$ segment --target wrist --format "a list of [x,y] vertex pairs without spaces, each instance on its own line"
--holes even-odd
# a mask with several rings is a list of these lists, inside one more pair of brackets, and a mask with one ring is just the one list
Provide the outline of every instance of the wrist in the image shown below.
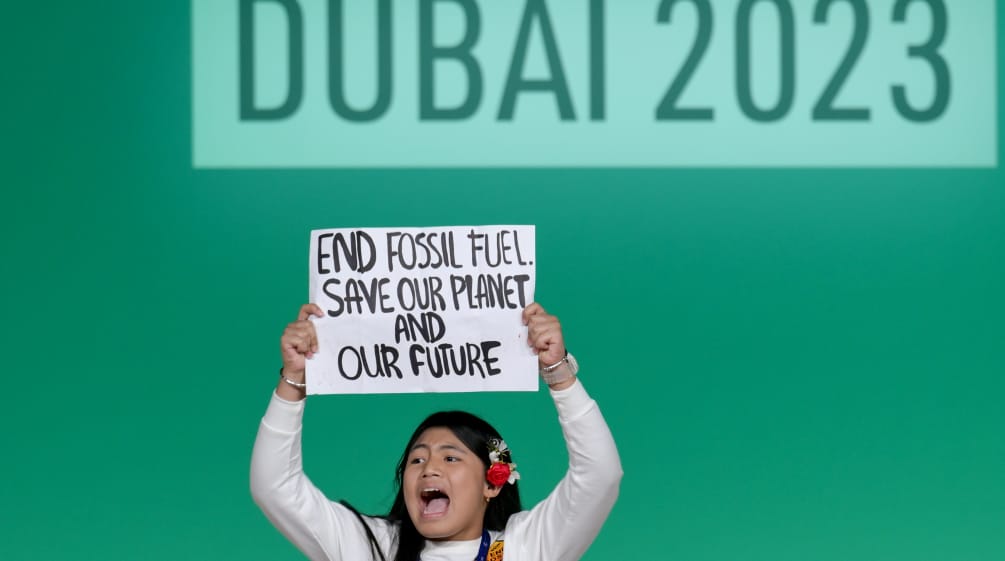
[[286,370],[285,367],[281,367],[279,371],[280,380],[292,386],[300,388],[305,387],[306,381],[305,382],[306,374],[305,370],[296,371],[294,370]]
[[276,393],[280,398],[292,401],[301,401],[306,395],[306,389],[305,372],[287,371],[282,367],[279,372],[280,377],[276,389]]
[[565,356],[559,361],[553,364],[540,367],[539,374],[547,385],[554,390],[559,390],[567,388],[575,382],[579,366],[573,355],[566,351]]

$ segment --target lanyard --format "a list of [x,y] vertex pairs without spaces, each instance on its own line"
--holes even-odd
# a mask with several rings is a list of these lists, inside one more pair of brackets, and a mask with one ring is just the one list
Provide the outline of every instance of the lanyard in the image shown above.
[[474,561],[486,561],[490,543],[490,538],[487,529],[483,529],[483,532],[479,549],[479,551]]

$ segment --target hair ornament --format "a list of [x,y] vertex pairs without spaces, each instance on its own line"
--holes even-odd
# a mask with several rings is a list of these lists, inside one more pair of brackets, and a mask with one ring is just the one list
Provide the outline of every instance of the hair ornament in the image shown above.
[[507,483],[513,484],[520,478],[520,474],[516,470],[517,464],[512,462],[510,451],[504,440],[492,438],[488,441],[489,457],[491,464],[487,471],[486,476],[487,481],[494,487],[499,487]]

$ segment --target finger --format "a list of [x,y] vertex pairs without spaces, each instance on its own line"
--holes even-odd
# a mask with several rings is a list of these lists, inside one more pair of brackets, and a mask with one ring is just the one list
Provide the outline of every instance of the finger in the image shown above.
[[561,360],[565,353],[564,343],[560,337],[549,337],[541,342],[536,350],[540,363],[544,366],[549,366]]
[[312,349],[316,347],[317,337],[317,331],[314,323],[308,320],[298,320],[298,321],[291,323],[288,328],[291,333],[295,333],[305,338],[309,342]]
[[541,334],[533,340],[532,346],[542,351],[548,350],[561,343],[561,339],[560,332],[550,330]]
[[529,341],[532,346],[539,349],[546,349],[557,342],[560,343],[562,339],[562,334],[560,325],[557,320],[535,325],[530,328]]
[[288,369],[299,370],[303,368],[304,360],[304,356],[298,352],[293,346],[287,346],[282,349],[282,354],[283,366]]
[[538,314],[531,318],[531,322],[528,328],[528,343],[543,362],[550,364],[561,358],[565,353],[564,339],[560,323],[556,317],[546,314]]
[[298,316],[298,321],[307,320],[310,316],[319,317],[323,317],[323,311],[317,304],[311,303],[301,306]]
[[299,352],[306,352],[313,349],[316,345],[316,332],[312,323],[305,321],[300,321],[289,324],[281,339],[282,342],[292,344]]
[[527,317],[525,323],[529,326],[534,326],[543,324],[556,319],[555,317],[548,314],[542,310],[540,310]]
[[310,349],[306,336],[302,334],[289,334],[284,336],[281,342],[283,350],[298,354],[303,354]]
[[549,331],[560,330],[561,328],[559,321],[555,316],[544,314],[533,316],[528,324],[529,337],[537,337]]
[[305,319],[289,323],[283,333],[284,337],[291,335],[302,337],[309,335],[313,332],[313,324]]
[[522,317],[524,325],[528,324],[532,317],[539,314],[546,313],[544,309],[541,305],[535,302],[525,308],[522,313]]
[[281,349],[284,362],[294,361],[301,355],[296,349],[295,345],[289,342],[284,342]]

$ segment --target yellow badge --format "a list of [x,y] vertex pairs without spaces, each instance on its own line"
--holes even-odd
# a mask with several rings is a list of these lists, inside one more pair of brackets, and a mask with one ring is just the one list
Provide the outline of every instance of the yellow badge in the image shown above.
[[496,541],[491,544],[489,549],[486,561],[502,561],[503,557],[503,541]]

